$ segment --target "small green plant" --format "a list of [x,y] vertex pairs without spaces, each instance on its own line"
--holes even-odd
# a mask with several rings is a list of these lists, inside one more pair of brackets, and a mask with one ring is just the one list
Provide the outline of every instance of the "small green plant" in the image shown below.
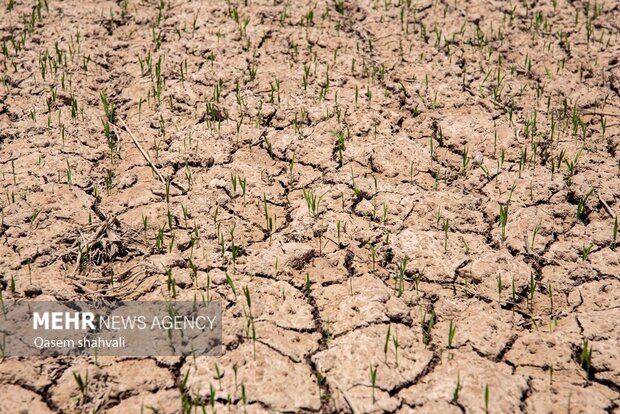
[[409,259],[408,257],[404,257],[399,264],[398,273],[398,275],[396,279],[395,291],[397,292],[397,297],[401,297],[403,295],[404,291],[404,279],[406,272],[406,270]]
[[370,373],[370,378],[372,390],[372,397],[373,403],[376,401],[375,394],[377,375],[377,368],[379,367],[375,366],[374,369],[372,364],[369,365]]
[[42,208],[37,208],[39,209],[35,209],[29,220],[30,222],[30,227],[34,229],[35,225],[37,218],[42,210]]
[[308,273],[307,272],[304,287],[304,293],[307,298],[311,298],[312,296],[312,288],[310,278]]
[[484,400],[485,410],[485,414],[488,414],[489,412],[489,388],[488,384],[486,384],[484,390]]
[[276,220],[275,214],[272,218],[269,214],[268,205],[268,201],[265,194],[263,194],[263,209],[266,222],[266,230],[269,237],[271,237],[271,236],[275,230],[276,223],[275,222],[275,218]]
[[397,365],[398,363],[398,354],[399,344],[398,337],[397,333],[393,335],[392,336],[392,341],[394,346],[395,354],[395,361]]
[[460,391],[462,387],[462,383],[460,379],[460,374],[461,373],[457,372],[457,378],[455,386],[453,392],[452,398],[452,402],[457,403],[458,401]]
[[[580,149],[576,154],[573,160],[571,161],[570,161],[565,157],[563,152],[559,155],[563,156],[563,159],[567,167],[570,176],[574,176],[579,158],[581,154],[582,150]],[[560,164],[561,160],[558,162],[558,166]]]
[[580,199],[577,208],[577,218],[578,220],[582,220],[585,218],[588,200],[592,193],[593,193],[594,189],[592,188]]
[[462,159],[462,166],[461,173],[464,177],[466,174],[466,172],[470,162],[469,151],[466,145],[463,150]]
[[595,244],[591,243],[587,246],[584,246],[581,251],[580,254],[582,261],[586,261],[588,258],[591,252],[594,245]]
[[227,283],[231,289],[236,299],[237,295],[237,292],[233,281],[228,272],[225,272],[226,279]]
[[71,167],[68,160],[66,160],[67,169],[66,170],[67,182],[68,184],[72,184],[72,174]]
[[536,226],[533,231],[530,246],[530,250],[534,251],[534,247],[535,239],[540,229],[540,226]]
[[424,310],[421,320],[422,329],[423,337],[423,342],[426,346],[430,343],[432,330],[436,321],[436,315],[434,309],[432,309],[430,314],[428,320],[426,318],[427,314]]
[[77,385],[80,392],[80,396],[78,398],[78,402],[81,406],[86,403],[90,400],[89,393],[89,375],[87,370],[84,377],[79,373],[73,371],[73,377]]
[[534,296],[536,291],[537,283],[534,277],[533,272],[530,272],[530,276],[528,290],[528,301],[530,309],[530,311],[533,307],[534,300]]
[[501,231],[501,242],[503,243],[506,239],[506,228],[508,216],[508,204],[504,205],[500,204],[499,219],[499,224]]
[[241,192],[241,196],[245,199],[247,187],[247,179],[244,177],[236,176],[232,174],[231,175],[232,193],[230,194],[230,198],[234,198],[233,199],[237,197],[237,188],[239,185]]
[[319,196],[315,194],[313,190],[309,190],[303,189],[303,196],[306,202],[309,213],[311,217],[316,218],[321,214],[320,208],[320,204],[322,199],[324,195]]
[[585,370],[588,380],[590,379],[591,373],[592,346],[590,345],[588,340],[584,339],[581,347],[580,362],[581,367]]
[[169,267],[166,271],[167,279],[167,286],[168,292],[170,296],[172,299],[176,298],[176,280],[173,276],[172,271]]
[[452,322],[454,321],[450,320],[448,336],[448,349],[452,349],[453,347],[453,343],[456,331],[456,325]]
[[253,345],[253,349],[254,359],[256,356],[256,331],[254,321],[254,317],[252,313],[252,309],[251,305],[252,305],[250,292],[248,287],[244,286],[242,290],[245,297],[248,309],[246,313],[244,309],[244,312],[246,315],[247,324],[246,328],[248,332],[249,336],[251,336],[252,341]]
[[389,323],[388,326],[384,347],[384,360],[387,364],[387,360],[388,348],[389,344],[391,335],[391,323]]

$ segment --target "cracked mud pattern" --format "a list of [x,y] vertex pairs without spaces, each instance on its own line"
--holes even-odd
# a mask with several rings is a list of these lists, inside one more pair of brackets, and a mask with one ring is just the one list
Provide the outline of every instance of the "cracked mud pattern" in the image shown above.
[[[0,413],[153,412],[273,412],[439,412],[618,413],[620,402],[620,254],[615,246],[614,219],[620,204],[620,7],[617,2],[425,1],[147,1],[3,0],[0,21],[0,157],[1,177],[0,280],[4,302],[27,298],[42,300],[209,298],[224,304],[224,356],[187,358],[4,358],[0,364]],[[73,373],[89,376],[86,393],[79,390]],[[156,166],[153,171],[126,129]]]

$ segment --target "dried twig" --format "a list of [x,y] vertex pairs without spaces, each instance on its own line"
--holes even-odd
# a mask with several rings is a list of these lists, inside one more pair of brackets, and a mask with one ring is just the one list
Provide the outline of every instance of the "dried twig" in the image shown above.
[[602,195],[598,194],[597,193],[599,201],[602,203],[606,210],[612,218],[616,218],[616,214],[614,212],[606,202],[601,196]]
[[603,116],[616,117],[620,117],[620,113],[599,112],[597,112],[599,111],[586,111],[582,112],[582,115],[588,115]]
[[352,401],[344,390],[340,385],[336,383],[336,387],[342,395],[349,408],[350,409],[352,414],[358,414],[359,412],[356,408]]
[[[149,165],[159,178],[164,185],[166,184],[166,181],[154,164],[151,160],[148,154],[144,150],[138,142],[133,134],[125,123],[122,118],[118,117],[118,119],[126,131]],[[117,125],[113,125],[114,127],[118,129]]]

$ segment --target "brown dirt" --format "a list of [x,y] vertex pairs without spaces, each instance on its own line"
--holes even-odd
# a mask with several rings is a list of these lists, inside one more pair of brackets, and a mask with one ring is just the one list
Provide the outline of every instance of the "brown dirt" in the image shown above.
[[[183,399],[225,412],[484,412],[487,385],[489,412],[618,413],[620,401],[620,279],[620,254],[613,247],[613,215],[620,211],[620,38],[620,4],[611,0],[539,2],[470,1],[344,1],[340,11],[336,1],[161,1],[107,1],[14,1],[4,0],[0,17],[0,43],[7,46],[0,58],[0,162],[2,173],[0,268],[4,299],[168,298],[167,271],[174,277],[178,299],[202,294],[224,304],[224,350],[223,357],[121,359],[107,358],[7,358],[0,363],[0,412],[180,412]],[[123,119],[169,185],[169,195],[123,127]],[[101,91],[116,105],[108,145]],[[256,342],[249,335],[242,286],[251,293]],[[82,399],[72,373],[89,374],[88,397]],[[321,199],[314,215],[305,203],[304,189]],[[248,180],[245,197],[239,182],[233,191],[232,175]],[[235,297],[225,280],[225,271],[231,275],[239,293]],[[503,241],[499,206],[508,208]],[[451,350],[447,342],[451,322],[456,328]],[[592,350],[590,367],[582,356],[584,346]],[[90,246],[90,256],[79,255],[77,245]],[[376,388],[371,387],[370,367],[376,368]]]

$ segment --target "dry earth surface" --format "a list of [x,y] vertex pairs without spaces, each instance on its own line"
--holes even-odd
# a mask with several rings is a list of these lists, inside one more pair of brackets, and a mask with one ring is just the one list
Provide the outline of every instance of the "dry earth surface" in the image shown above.
[[[163,299],[204,297],[221,302],[224,308],[223,357],[182,358],[4,358],[0,364],[0,413],[119,413],[228,412],[286,412],[599,413],[620,411],[620,255],[615,246],[620,198],[620,3],[611,0],[585,1],[342,0],[151,1],[3,0],[0,15],[0,162],[2,186],[0,241],[0,284],[3,300]],[[74,373],[89,379],[81,392]]]

